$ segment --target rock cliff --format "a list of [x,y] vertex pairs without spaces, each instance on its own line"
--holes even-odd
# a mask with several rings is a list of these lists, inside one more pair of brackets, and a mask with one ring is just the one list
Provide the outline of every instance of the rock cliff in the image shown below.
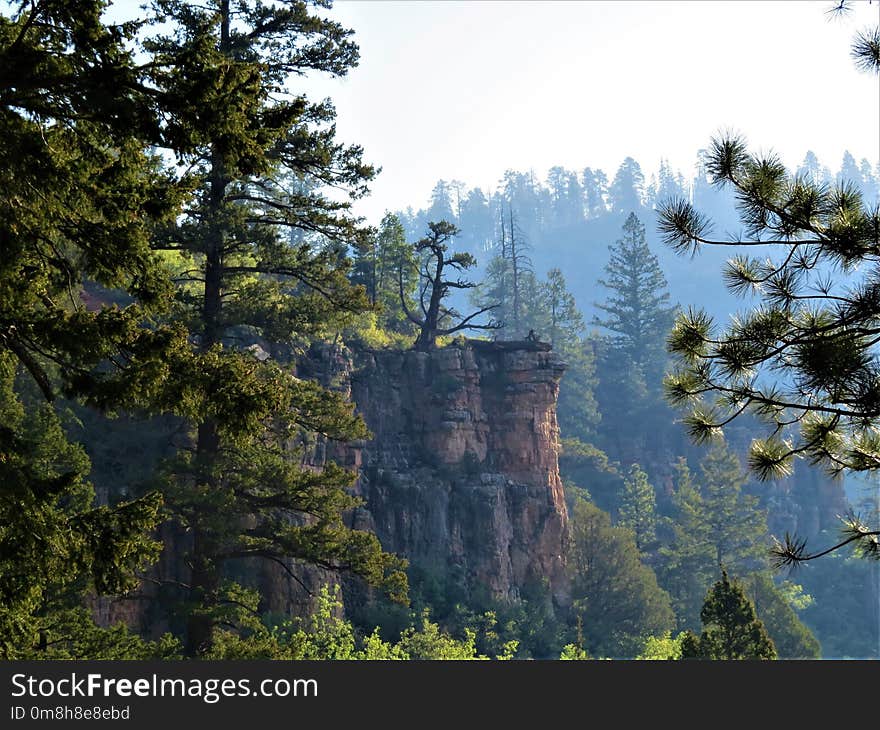
[[565,602],[567,595],[562,553],[568,523],[558,465],[558,430],[555,405],[564,365],[556,354],[530,342],[501,344],[467,341],[428,353],[412,351],[365,351],[352,355],[339,348],[323,347],[315,351],[303,374],[347,391],[372,433],[372,439],[359,445],[329,446],[317,459],[329,458],[360,472],[357,488],[365,503],[354,515],[355,526],[376,532],[386,550],[402,554],[421,569],[460,577],[466,589],[478,589],[498,600],[515,600],[529,582],[545,582],[556,600]]
[[[355,487],[364,502],[350,517],[354,527],[376,532],[385,550],[405,556],[416,569],[454,583],[465,591],[498,600],[516,600],[527,586],[544,584],[557,603],[568,603],[563,551],[567,528],[567,514],[558,466],[559,435],[556,417],[557,390],[565,367],[556,354],[536,342],[496,343],[466,341],[427,353],[390,350],[352,352],[342,347],[318,345],[297,366],[297,376],[315,379],[351,398],[373,435],[367,442],[341,443],[318,440],[306,458],[306,467],[319,468],[329,459],[360,474]],[[251,564],[252,578],[262,590],[265,611],[302,615],[310,610],[312,600],[278,565]],[[135,602],[96,602],[95,613],[105,625],[121,619],[154,635],[168,627],[151,613],[158,596],[148,584],[142,600]],[[186,536],[165,534],[168,547],[155,571],[161,577],[180,579],[186,574],[179,557],[186,551]],[[338,581],[337,575],[290,565],[313,593],[323,583]]]

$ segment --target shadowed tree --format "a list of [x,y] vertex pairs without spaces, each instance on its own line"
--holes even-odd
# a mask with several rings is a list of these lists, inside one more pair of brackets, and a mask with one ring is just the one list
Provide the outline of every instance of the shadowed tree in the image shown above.
[[700,637],[687,630],[681,640],[682,659],[739,660],[770,660],[778,658],[776,649],[762,622],[757,618],[754,606],[738,583],[729,581],[727,573],[723,570],[721,579],[709,591],[701,612],[703,628]]
[[641,562],[631,531],[612,526],[609,515],[578,496],[573,503],[570,534],[571,544],[568,554],[568,566],[572,573],[572,593],[575,608],[582,617],[589,652],[602,656],[631,657],[641,652],[648,636],[661,635],[673,628],[674,618],[667,593],[659,588],[653,571]]
[[[215,626],[237,621],[257,608],[228,577],[231,566],[244,560],[273,563],[295,580],[297,563],[353,572],[400,595],[405,583],[399,562],[381,551],[376,535],[348,528],[342,515],[359,502],[348,490],[355,476],[330,462],[320,472],[302,468],[308,433],[341,441],[366,435],[365,426],[338,394],[295,376],[291,364],[256,356],[247,347],[247,337],[287,348],[322,335],[368,305],[363,289],[350,286],[344,251],[370,235],[350,213],[351,200],[365,194],[375,171],[361,160],[361,148],[341,146],[335,139],[334,108],[291,92],[288,82],[314,71],[342,77],[359,60],[350,31],[324,15],[325,2],[251,3],[214,0],[196,5],[176,0],[156,0],[153,5],[156,34],[145,42],[151,78],[163,108],[166,148],[180,167],[194,171],[195,191],[180,217],[156,235],[155,244],[178,266],[177,315],[193,332],[185,352],[170,364],[175,376],[165,396],[167,405],[186,419],[190,442],[165,469],[163,482],[170,513],[188,535],[184,600],[188,654],[211,652]],[[329,187],[347,192],[349,200],[327,197]]]
[[[160,518],[161,498],[155,491],[132,500],[99,506],[87,477],[91,466],[82,447],[67,440],[71,419],[65,397],[107,410],[149,403],[164,384],[166,359],[186,342],[181,329],[156,325],[156,317],[169,309],[171,288],[165,268],[149,246],[153,226],[172,220],[183,195],[174,175],[164,175],[146,149],[160,138],[152,91],[146,88],[129,47],[136,27],[104,24],[102,1],[45,2],[5,4],[0,19],[0,122],[4,131],[0,152],[0,402],[0,658],[134,658],[137,641],[123,631],[99,630],[82,604],[86,595],[120,595],[137,586],[137,574],[159,554],[150,534]],[[104,305],[90,297],[98,287],[113,291],[120,305]]]
[[384,326],[394,331],[408,333],[412,330],[399,305],[398,288],[398,271],[403,271],[404,291],[411,309],[414,305],[413,297],[417,284],[417,264],[412,246],[406,243],[404,229],[398,217],[391,213],[385,213],[377,233],[362,240],[359,248],[355,248],[355,260],[351,277],[353,283],[363,285],[372,304],[381,308],[381,320]]
[[767,548],[769,541],[765,511],[759,509],[757,498],[742,492],[745,479],[740,461],[734,453],[719,445],[711,450],[701,461],[699,483],[695,483],[685,462],[679,461],[675,496],[673,500],[675,511],[672,541],[662,548],[663,566],[658,572],[664,586],[672,595],[680,628],[691,628],[696,626],[700,606],[707,590],[721,567],[744,576],[768,568]]
[[479,323],[474,321],[477,317],[496,308],[494,304],[486,306],[464,317],[455,310],[446,306],[443,301],[452,289],[465,290],[477,287],[475,283],[459,278],[454,280],[447,278],[450,271],[461,272],[475,265],[475,258],[467,253],[448,253],[446,242],[459,232],[456,226],[446,221],[428,223],[429,235],[414,244],[416,254],[422,258],[419,272],[420,280],[418,296],[422,316],[415,315],[407,304],[403,286],[403,277],[399,271],[399,291],[401,305],[406,315],[420,330],[414,346],[418,350],[427,351],[436,347],[436,338],[464,330],[490,330],[499,329],[501,325],[495,322]]
[[637,548],[642,552],[656,539],[656,531],[655,493],[653,487],[648,481],[647,474],[636,464],[632,464],[624,481],[618,524],[631,530],[634,536]]

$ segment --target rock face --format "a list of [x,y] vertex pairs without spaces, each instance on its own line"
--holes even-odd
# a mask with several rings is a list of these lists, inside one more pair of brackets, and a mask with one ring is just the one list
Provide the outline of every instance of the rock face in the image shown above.
[[[545,584],[557,604],[569,603],[563,556],[567,530],[567,514],[558,467],[559,435],[555,412],[559,383],[565,367],[556,354],[532,342],[493,344],[472,341],[426,353],[411,351],[367,351],[354,354],[343,348],[317,345],[297,368],[299,377],[314,379],[352,399],[373,435],[369,441],[341,444],[318,439],[304,461],[307,468],[321,468],[329,459],[360,474],[355,488],[365,502],[350,517],[353,526],[376,533],[386,551],[398,553],[423,572],[454,583],[466,591],[502,601],[516,600],[524,588]],[[252,566],[251,578],[264,597],[262,610],[300,616],[313,609],[313,598],[274,563],[261,562]],[[151,584],[146,584],[140,602],[96,600],[92,608],[102,625],[122,620],[155,637],[170,627],[153,612],[157,596]],[[154,572],[158,577],[185,580],[187,572],[181,561],[188,547],[186,535],[169,532],[162,536],[167,546]],[[314,593],[323,584],[339,583],[339,574],[291,564],[302,584]]]
[[460,577],[465,589],[478,589],[499,600],[515,600],[527,584],[546,582],[556,602],[567,602],[563,557],[567,515],[558,468],[558,432],[556,406],[559,382],[565,367],[556,354],[528,342],[496,344],[472,341],[427,353],[412,351],[370,351],[356,355],[353,362],[341,351],[326,347],[314,354],[315,375],[349,392],[374,437],[369,442],[332,449],[325,456],[360,472],[357,488],[366,503],[354,514],[355,526],[376,532],[386,550],[402,554],[422,569]]

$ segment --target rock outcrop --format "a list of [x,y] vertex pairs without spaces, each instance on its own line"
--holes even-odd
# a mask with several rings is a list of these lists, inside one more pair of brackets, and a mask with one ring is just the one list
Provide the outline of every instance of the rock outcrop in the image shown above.
[[365,351],[352,356],[338,348],[324,347],[314,352],[309,374],[348,392],[372,433],[372,439],[360,444],[332,447],[319,456],[360,471],[357,488],[365,503],[354,516],[355,526],[376,532],[385,549],[403,555],[422,569],[460,577],[465,590],[479,590],[494,599],[515,600],[526,585],[545,582],[557,602],[567,601],[563,554],[568,519],[558,467],[558,428],[555,413],[559,382],[565,367],[556,354],[534,343],[495,343],[469,341],[430,352],[404,351]]

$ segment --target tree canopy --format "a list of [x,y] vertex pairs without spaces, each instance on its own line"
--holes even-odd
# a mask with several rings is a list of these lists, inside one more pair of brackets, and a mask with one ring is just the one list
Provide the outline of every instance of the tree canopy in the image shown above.
[[428,223],[428,235],[414,244],[416,255],[420,257],[418,303],[422,315],[413,312],[407,304],[404,288],[404,269],[400,268],[398,274],[400,303],[406,315],[419,329],[419,334],[414,345],[416,349],[427,351],[436,347],[438,337],[448,335],[465,330],[492,330],[500,328],[501,324],[493,321],[486,323],[476,320],[482,315],[495,309],[497,305],[487,304],[471,314],[464,316],[444,302],[453,290],[465,290],[474,288],[476,284],[461,278],[449,279],[449,271],[461,272],[475,265],[475,258],[467,253],[456,252],[448,253],[447,242],[458,233],[458,228],[446,220]]

